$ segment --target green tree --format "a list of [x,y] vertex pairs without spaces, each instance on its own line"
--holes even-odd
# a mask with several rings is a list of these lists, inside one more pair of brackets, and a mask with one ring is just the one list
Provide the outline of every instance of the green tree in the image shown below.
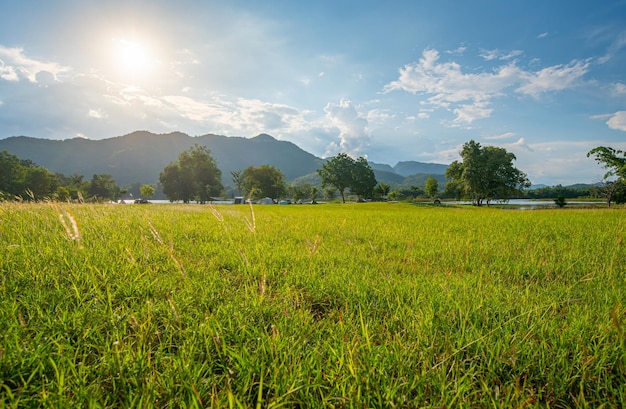
[[245,169],[242,174],[242,186],[244,193],[245,191],[252,200],[257,200],[263,197],[269,197],[273,199],[277,199],[284,196],[287,190],[285,178],[282,172],[273,166],[267,164],[257,167],[251,166]]
[[439,187],[438,182],[432,175],[430,176],[429,176],[425,183],[425,191],[426,195],[433,199],[438,195]]
[[235,171],[231,171],[231,174],[232,180],[235,185],[237,191],[240,195],[243,189],[243,172],[242,170],[239,170]]
[[29,197],[33,200],[40,200],[46,197],[52,197],[59,184],[57,176],[46,169],[39,166],[30,160],[24,160],[6,151],[0,152],[0,196],[11,199],[15,197]]
[[587,157],[594,156],[596,161],[602,165],[607,171],[604,175],[600,191],[605,198],[609,208],[614,199],[619,202],[623,201],[622,193],[626,184],[626,152],[609,147],[600,146],[593,149],[587,153]]
[[94,174],[89,184],[87,191],[87,193],[97,201],[110,200],[116,200],[121,195],[122,191],[120,187],[115,182],[110,174]]
[[173,162],[166,166],[159,176],[159,181],[163,188],[163,192],[170,201],[181,200],[188,204],[192,199],[204,204],[207,201],[213,196],[218,195],[222,192],[223,188],[221,181],[221,172],[218,168],[215,161],[211,155],[211,151],[207,147],[196,144],[186,151],[180,153],[177,162]]
[[371,198],[374,192],[377,182],[374,171],[370,166],[367,160],[363,157],[359,157],[353,164],[351,173],[352,175],[352,180],[350,186],[350,192],[357,195],[359,199],[366,198]]
[[390,191],[390,185],[389,185],[385,183],[380,183],[376,186],[375,190],[375,194],[376,193],[383,199],[387,199],[388,196]]
[[342,198],[342,202],[345,203],[345,190],[349,188],[351,193],[358,195],[360,197],[370,197],[377,183],[374,172],[365,158],[359,157],[356,161],[343,152],[326,161],[322,167],[317,171],[322,179],[322,188],[329,186],[334,186],[339,192]]
[[22,185],[24,171],[23,167],[18,157],[3,150],[0,154],[0,193],[7,197],[12,197],[21,194],[23,190],[23,183]]
[[561,208],[565,207],[567,203],[564,195],[563,194],[559,194],[556,199],[554,199],[555,204],[560,208]]
[[447,191],[452,192],[456,191],[460,197],[467,198],[480,207],[485,202],[488,206],[491,200],[507,200],[512,196],[520,193],[522,189],[529,187],[530,183],[525,174],[513,166],[513,162],[516,158],[514,154],[509,152],[502,148],[490,146],[484,147],[472,140],[463,146],[461,153],[462,162],[454,161],[446,171],[446,177],[452,180],[446,188]]
[[345,190],[350,186],[352,181],[351,168],[354,162],[354,161],[351,157],[344,153],[341,153],[336,156],[331,158],[317,171],[322,179],[322,188],[326,188],[328,186],[333,186],[339,191],[343,203],[345,203]]
[[141,196],[145,198],[149,198],[153,196],[156,192],[156,188],[153,186],[149,184],[145,184],[140,187],[140,192]]

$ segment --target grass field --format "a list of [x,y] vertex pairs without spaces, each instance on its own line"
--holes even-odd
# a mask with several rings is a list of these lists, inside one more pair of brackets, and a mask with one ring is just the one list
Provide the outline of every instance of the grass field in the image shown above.
[[573,209],[522,211],[468,207],[434,207],[384,203],[306,206],[127,205],[6,204],[0,205],[0,408],[25,407],[492,407],[620,407],[626,398],[626,214],[620,209]]

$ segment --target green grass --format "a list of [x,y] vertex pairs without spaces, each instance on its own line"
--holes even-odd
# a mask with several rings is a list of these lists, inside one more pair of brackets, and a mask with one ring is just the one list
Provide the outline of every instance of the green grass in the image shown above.
[[7,204],[0,205],[0,408],[23,407],[542,407],[620,407],[626,399],[626,221],[623,210],[577,209],[518,211],[469,207],[431,207],[384,203],[306,206],[247,206]]

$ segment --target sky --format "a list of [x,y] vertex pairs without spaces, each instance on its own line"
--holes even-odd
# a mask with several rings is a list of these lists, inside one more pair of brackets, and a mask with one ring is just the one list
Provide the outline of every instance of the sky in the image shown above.
[[499,146],[516,155],[515,166],[526,173],[534,184],[594,183],[600,181],[606,171],[586,153],[597,145],[626,150],[626,1],[550,0],[397,1],[187,0],[169,1],[159,0],[0,0],[0,139],[20,135],[49,139],[110,138],[142,129],[156,133],[183,132],[193,136],[209,134],[249,137],[264,133],[295,144],[318,157],[330,157],[342,152],[392,166],[403,160],[448,164],[457,159],[464,143],[473,140],[484,146]]

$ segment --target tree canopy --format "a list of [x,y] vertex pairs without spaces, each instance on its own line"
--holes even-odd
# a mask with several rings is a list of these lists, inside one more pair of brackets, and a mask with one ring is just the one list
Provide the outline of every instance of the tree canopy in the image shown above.
[[513,166],[513,161],[517,159],[514,154],[507,151],[503,148],[491,146],[482,147],[479,143],[472,140],[465,143],[461,152],[462,162],[454,161],[446,171],[446,177],[452,180],[446,186],[447,192],[454,192],[457,197],[470,199],[474,203],[479,206],[484,203],[488,204],[493,200],[506,200],[519,193],[525,188],[531,187],[526,174]]
[[339,153],[339,154],[327,160],[325,164],[317,171],[322,179],[322,188],[329,186],[335,187],[339,192],[345,204],[345,190],[349,188],[352,194],[356,194],[360,198],[364,198],[371,197],[377,184],[374,172],[365,158],[361,157],[355,160],[345,153]]
[[29,197],[33,200],[39,200],[53,195],[59,186],[59,182],[56,175],[28,160],[24,160],[3,150],[0,154],[0,199],[3,197],[11,199],[18,197]]
[[242,171],[237,177],[239,183],[242,191],[246,192],[247,196],[254,200],[260,199],[264,197],[269,197],[273,199],[278,199],[286,194],[287,186],[283,172],[273,166],[265,164],[258,167],[251,166]]
[[218,195],[222,192],[223,188],[221,181],[221,172],[212,156],[210,150],[204,146],[196,144],[186,151],[180,153],[177,162],[173,162],[166,166],[159,176],[159,180],[162,186],[163,192],[170,201],[175,201],[180,200],[187,203],[193,200],[203,203],[209,200],[213,196]]
[[607,171],[604,176],[601,188],[602,195],[606,198],[607,206],[610,207],[612,202],[622,203],[626,202],[626,152],[609,147],[600,146],[593,149],[587,153],[587,157],[594,156],[596,161],[602,165]]

